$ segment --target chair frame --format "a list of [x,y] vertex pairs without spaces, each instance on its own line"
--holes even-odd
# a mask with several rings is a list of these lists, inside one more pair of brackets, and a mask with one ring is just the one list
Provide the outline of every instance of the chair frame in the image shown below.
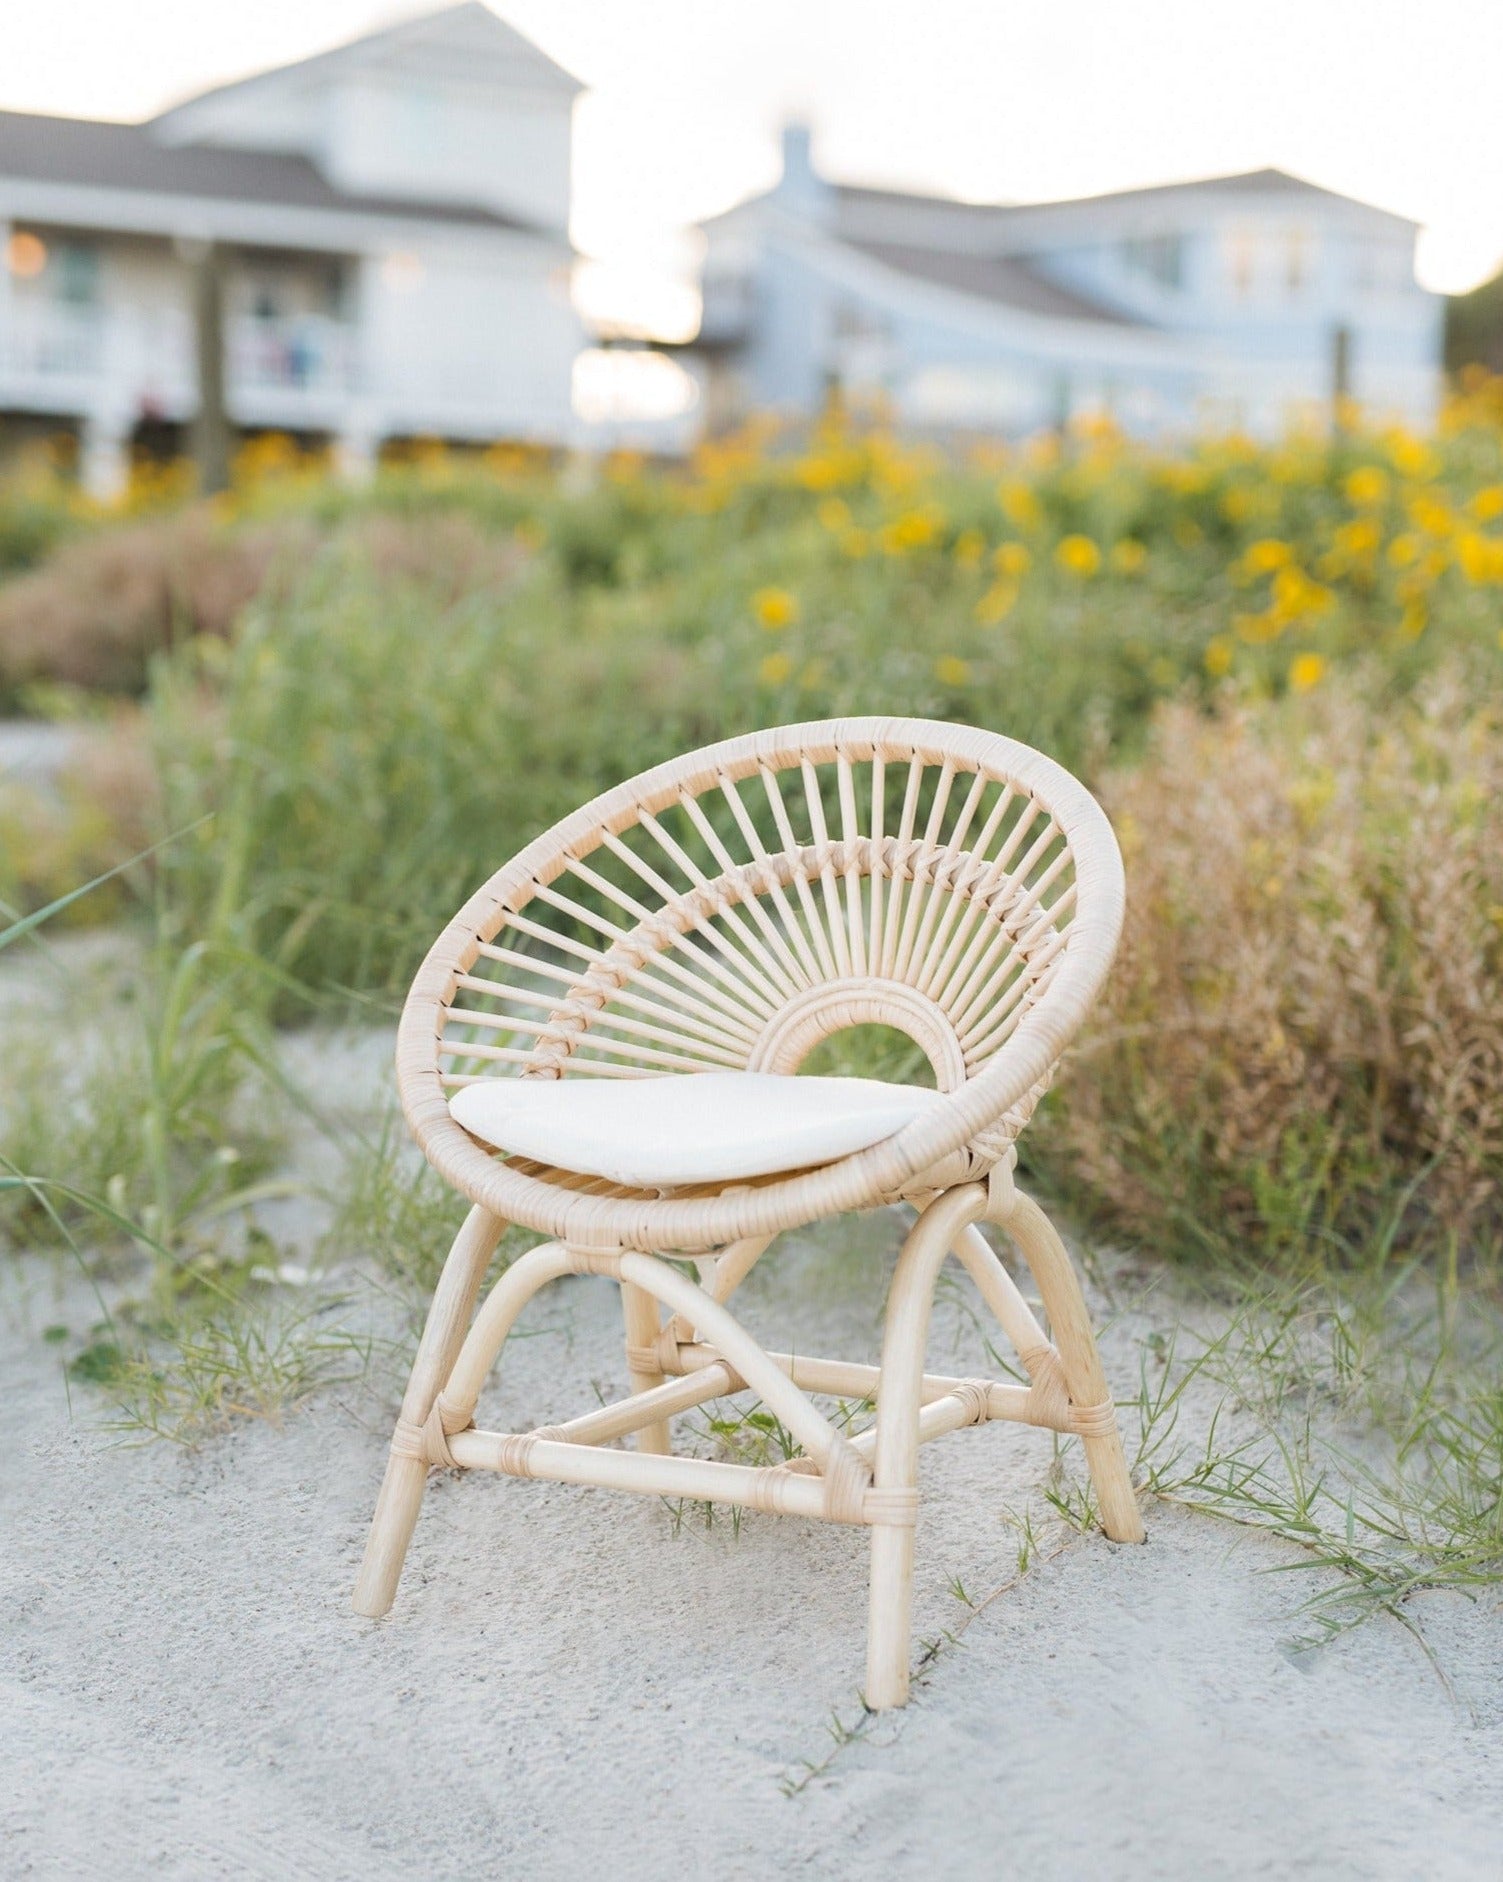
[[[1002,1419],[1080,1435],[1108,1537],[1141,1542],[1144,1532],[1079,1278],[1047,1215],[1014,1184],[1015,1141],[1108,972],[1124,913],[1121,859],[1107,819],[1083,787],[1051,759],[999,734],[929,720],[851,719],[792,726],[726,741],[658,767],[602,795],[532,843],[467,902],[424,961],[402,1015],[396,1064],[405,1114],[430,1163],[473,1204],[440,1277],[396,1427],[354,1601],[370,1617],[390,1610],[430,1469],[458,1467],[722,1503],[869,1527],[872,1532],[866,1703],[876,1710],[907,1701],[919,1446],[964,1426]],[[479,1075],[629,1076],[730,1066],[792,1073],[824,1037],[869,1022],[905,1031],[927,1054],[947,1099],[871,1150],[790,1175],[674,1192],[636,1191],[496,1153],[451,1118],[446,1091]],[[890,1286],[879,1365],[764,1351],[725,1304],[780,1232],[826,1217],[899,1202],[918,1209]],[[474,1428],[477,1400],[520,1313],[535,1293],[566,1274],[606,1275],[621,1286],[630,1396],[559,1425],[513,1435]],[[923,1360],[935,1282],[953,1252],[1016,1351],[1028,1384],[927,1374]],[[669,1420],[712,1399],[750,1390],[766,1404],[802,1447],[790,1462],[762,1468],[673,1454]],[[1027,1261],[1052,1332],[1052,1340],[984,1236],[980,1223],[1000,1226]],[[511,1263],[480,1305],[481,1288],[506,1224],[520,1223],[551,1238]],[[568,951],[544,993],[484,977],[537,964],[523,949],[539,941]],[[875,1400],[875,1425],[853,1439],[834,1427],[809,1394]],[[761,837],[739,791],[748,780],[764,786],[778,839]],[[739,862],[700,802],[730,805],[747,852]],[[780,779],[800,782],[810,841],[798,841]],[[603,873],[612,857],[651,889],[651,906]],[[646,832],[672,865],[650,866],[621,839]],[[658,819],[684,816],[703,844],[697,859]],[[897,827],[888,834],[887,786],[903,783]],[[698,1286],[663,1254],[698,1264]]]

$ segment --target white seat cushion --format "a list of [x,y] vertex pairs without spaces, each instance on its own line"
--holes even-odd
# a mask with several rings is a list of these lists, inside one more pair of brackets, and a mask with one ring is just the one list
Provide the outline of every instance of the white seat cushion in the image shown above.
[[470,1133],[496,1149],[627,1186],[648,1188],[740,1180],[826,1163],[880,1143],[944,1097],[934,1090],[859,1078],[798,1077],[746,1071],[623,1079],[590,1077],[556,1080],[488,1078],[461,1088],[450,1099],[450,1114]]

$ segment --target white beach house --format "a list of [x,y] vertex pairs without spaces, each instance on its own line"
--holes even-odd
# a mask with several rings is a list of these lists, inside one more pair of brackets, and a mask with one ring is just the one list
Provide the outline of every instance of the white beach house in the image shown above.
[[1153,432],[1206,422],[1273,431],[1296,409],[1346,392],[1374,410],[1422,423],[1433,414],[1440,387],[1443,301],[1416,284],[1413,223],[1273,169],[1062,202],[1000,207],[828,183],[813,167],[806,129],[786,133],[781,184],[706,224],[702,345],[719,411],[756,407],[812,412],[835,388],[852,397],[878,395],[912,426],[1021,432],[1106,407],[1131,429]]
[[197,402],[190,262],[209,243],[225,252],[225,384],[230,421],[326,437],[356,463],[393,436],[573,441],[571,377],[584,336],[570,299],[569,213],[572,109],[580,84],[482,6],[470,3],[402,24],[331,52],[200,95],[145,124],[119,124],[0,112],[0,422],[64,425],[79,432],[85,480],[98,492],[119,484],[132,438],[147,427],[185,424]]

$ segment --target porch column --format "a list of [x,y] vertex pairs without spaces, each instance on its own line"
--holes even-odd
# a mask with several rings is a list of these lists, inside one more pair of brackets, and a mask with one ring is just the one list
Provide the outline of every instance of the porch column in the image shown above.
[[374,369],[372,319],[379,291],[377,258],[368,254],[358,254],[345,263],[338,313],[343,328],[344,350],[342,361],[344,405],[334,436],[334,458],[338,475],[354,483],[368,480],[378,467],[380,442],[385,434],[385,414],[379,409],[381,392]]
[[334,441],[334,461],[339,476],[351,482],[365,482],[373,475],[377,465],[381,431],[378,414],[361,399],[351,400],[341,419]]
[[12,232],[12,225],[8,218],[0,217],[0,384],[4,383],[13,369],[13,350],[11,334],[11,312],[12,296],[9,251]]
[[81,485],[88,495],[100,501],[111,502],[124,492],[129,478],[129,446],[130,426],[128,420],[116,412],[95,411],[85,415],[81,427],[79,468]]

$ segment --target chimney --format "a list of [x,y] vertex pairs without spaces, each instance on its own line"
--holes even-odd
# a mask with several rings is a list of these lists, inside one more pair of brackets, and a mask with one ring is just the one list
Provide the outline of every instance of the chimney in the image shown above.
[[779,202],[804,219],[823,222],[828,220],[833,206],[833,190],[815,169],[812,157],[812,127],[805,121],[793,120],[784,125],[782,132],[783,173],[776,191]]

